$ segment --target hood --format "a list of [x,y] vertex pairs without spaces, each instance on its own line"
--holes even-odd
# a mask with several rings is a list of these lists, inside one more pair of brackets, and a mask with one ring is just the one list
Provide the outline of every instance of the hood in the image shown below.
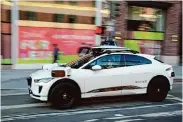
[[37,79],[48,78],[53,77],[51,75],[51,71],[53,70],[39,70],[35,72],[30,75],[32,78]]

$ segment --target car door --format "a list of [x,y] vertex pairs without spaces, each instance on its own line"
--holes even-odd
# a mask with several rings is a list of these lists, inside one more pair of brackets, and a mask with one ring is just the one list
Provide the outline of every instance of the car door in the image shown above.
[[[120,66],[121,55],[115,54],[110,54],[112,55],[107,55],[100,57],[97,59],[93,61],[83,68],[85,77],[85,95],[89,97],[106,96],[121,95],[121,88],[120,90],[121,84],[121,78],[122,80],[121,71],[121,64]],[[100,65],[102,68],[101,70],[93,71],[91,68],[96,65]]]
[[152,77],[153,71],[152,62],[150,60],[143,57],[131,54],[125,54],[125,67],[122,69],[124,70],[123,74],[124,78],[123,76],[122,87],[123,85],[122,93],[123,95],[128,94],[135,94],[146,93],[146,89],[148,84],[148,82]]

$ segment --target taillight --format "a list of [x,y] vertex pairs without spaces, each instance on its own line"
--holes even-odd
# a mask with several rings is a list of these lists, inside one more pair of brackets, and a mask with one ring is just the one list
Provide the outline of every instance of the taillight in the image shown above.
[[53,70],[51,74],[53,78],[54,77],[65,77],[65,71],[63,70]]

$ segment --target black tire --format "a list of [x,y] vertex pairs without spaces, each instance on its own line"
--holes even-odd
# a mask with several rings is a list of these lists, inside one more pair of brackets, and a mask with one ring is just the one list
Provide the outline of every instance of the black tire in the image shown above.
[[166,97],[168,93],[169,89],[168,81],[167,81],[163,78],[156,78],[152,80],[149,85],[147,91],[148,99],[151,101],[156,102],[160,102],[164,100],[165,100]]
[[70,83],[63,83],[59,84],[53,88],[53,90],[51,92],[50,97],[50,101],[53,107],[59,109],[68,109],[74,107],[79,101],[81,97],[80,93],[76,86]]

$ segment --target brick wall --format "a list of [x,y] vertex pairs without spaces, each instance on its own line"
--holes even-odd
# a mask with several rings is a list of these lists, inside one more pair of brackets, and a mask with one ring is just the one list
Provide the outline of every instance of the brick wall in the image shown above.
[[3,59],[6,58],[11,58],[11,23],[10,25],[11,20],[10,15],[10,11],[5,9],[1,9],[1,42],[0,40],[1,46],[1,54]]
[[1,10],[1,21],[8,22],[10,22],[11,21],[10,16],[10,10],[2,9]]
[[119,12],[119,17],[116,18],[116,25],[115,23],[116,28],[115,26],[117,32],[118,32],[122,33],[118,35],[121,37],[121,40],[118,40],[118,44],[121,45],[123,45],[123,42],[126,38],[127,40],[127,24],[126,19],[128,15],[128,9],[127,2],[123,1],[119,1],[120,6],[119,9],[120,9]]
[[84,24],[94,24],[92,17],[87,17],[81,16],[77,16],[77,23]]
[[78,4],[77,5],[84,7],[93,7],[93,5],[92,1],[78,1]]
[[[168,3],[172,3],[172,6],[165,10],[166,14],[165,23],[165,38],[162,44],[162,55],[172,56],[176,56],[178,55],[180,40],[179,35],[180,37],[180,28],[181,24],[180,13],[182,10],[181,5],[181,1],[172,1]],[[118,8],[120,8],[120,16],[116,18],[116,31],[122,33],[120,34],[121,40],[118,41],[119,46],[120,45],[123,45],[123,42],[126,38],[127,40],[127,21],[126,21],[128,14],[128,3],[124,1],[120,1],[118,2],[122,5]],[[172,36],[177,36],[178,41],[172,41],[173,38],[175,39],[177,37],[173,37],[172,39]],[[165,2],[167,1],[163,1],[161,2]],[[116,36],[118,36],[117,34]]]
[[6,59],[7,58],[11,58],[11,35],[6,35],[2,34],[1,37],[1,55],[3,56],[3,60],[5,58]]
[[39,13],[41,12],[37,13],[36,12],[37,17],[37,21],[43,21],[52,22],[53,20],[53,14],[43,13]]
[[[180,13],[182,11],[181,9],[181,5],[179,1],[175,2],[172,2],[172,7],[168,8],[166,12],[165,30],[165,39],[163,43],[162,54],[162,55],[171,56],[176,56],[178,55],[180,40],[179,41],[180,32],[180,28],[179,28],[181,23],[180,16],[181,18]],[[177,38],[178,41],[172,41],[172,39],[175,39],[173,38]],[[178,37],[173,37],[173,36],[177,36]]]
[[11,34],[11,25],[12,24],[8,23],[1,22],[1,34]]
[[27,20],[26,13],[25,11],[19,11],[19,16],[20,20]]

